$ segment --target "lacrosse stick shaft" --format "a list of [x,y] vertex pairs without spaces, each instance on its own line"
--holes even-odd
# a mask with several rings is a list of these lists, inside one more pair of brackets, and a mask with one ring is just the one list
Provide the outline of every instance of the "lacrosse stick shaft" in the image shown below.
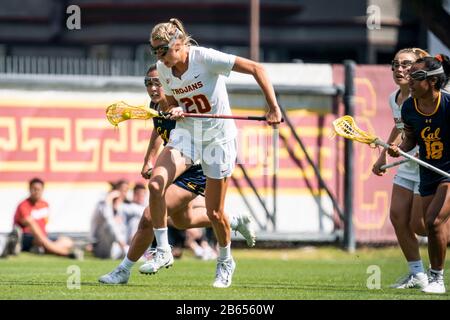
[[399,161],[398,161],[388,164],[384,165],[379,168],[382,170],[386,170],[391,168],[402,164],[407,162],[412,161],[408,159],[404,159]]
[[278,204],[277,200],[278,182],[277,175],[279,164],[279,130],[278,125],[274,125],[272,129],[272,137],[273,159],[273,174],[272,178],[273,198],[273,210],[272,214],[273,218],[273,224],[274,230],[276,227],[274,221],[276,221],[277,209],[277,204]]
[[[401,150],[398,150],[399,154],[406,158],[415,162],[422,166],[439,174],[448,178],[450,178],[450,174],[431,165]],[[385,149],[389,149],[390,145],[378,139],[374,141],[375,144],[384,147]]]
[[[262,116],[240,116],[232,115],[212,114],[207,114],[187,113],[183,113],[184,118],[185,117],[198,118],[213,118],[228,119],[245,120],[266,121],[266,117]],[[163,113],[164,116],[169,115],[168,113]],[[282,119],[281,122],[284,122],[284,119]]]
[[185,117],[202,118],[213,118],[228,119],[245,120],[249,120],[264,121],[267,119],[263,116],[242,116],[230,115],[210,114],[201,114],[183,113],[184,118]]

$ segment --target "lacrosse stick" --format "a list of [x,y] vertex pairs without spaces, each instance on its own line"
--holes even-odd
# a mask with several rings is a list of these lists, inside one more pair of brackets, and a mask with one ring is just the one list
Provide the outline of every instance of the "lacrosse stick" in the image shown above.
[[398,161],[388,164],[383,165],[379,168],[382,170],[386,170],[401,164],[406,163],[410,161],[409,159],[404,159],[399,161]]
[[[121,101],[107,107],[106,114],[108,121],[116,127],[120,122],[131,119],[139,119],[146,120],[155,117],[165,117],[169,115],[169,113],[166,113],[152,109],[141,106],[133,106],[129,105],[122,101]],[[202,118],[216,118],[225,119],[248,120],[265,121],[267,117],[261,116],[241,116],[231,115],[209,114],[183,113],[183,117]]]
[[122,101],[111,105],[107,107],[106,112],[106,116],[108,120],[112,125],[117,126],[120,122],[125,121],[131,119],[149,119],[155,117],[160,117],[163,115],[154,109],[141,107],[131,106]]
[[[370,145],[381,146],[386,149],[390,149],[390,145],[381,140],[376,136],[372,134],[366,132],[358,128],[353,118],[348,114],[333,121],[334,130],[336,134],[345,138]],[[398,153],[404,157],[412,161],[416,162],[420,165],[439,174],[448,178],[450,178],[450,174],[431,165],[399,149]]]

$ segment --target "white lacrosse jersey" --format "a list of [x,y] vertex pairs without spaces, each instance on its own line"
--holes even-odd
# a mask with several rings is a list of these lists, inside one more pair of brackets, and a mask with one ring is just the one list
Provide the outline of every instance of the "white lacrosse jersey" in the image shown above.
[[[174,97],[186,113],[215,114],[220,114],[231,115],[230,105],[225,83],[225,77],[229,76],[235,62],[236,56],[220,52],[216,50],[202,47],[191,46],[189,50],[188,68],[180,78],[173,76],[171,68],[166,67],[162,62],[158,61],[157,68],[161,84],[166,95]],[[185,117],[184,119],[177,121],[175,130],[184,129],[190,132],[194,142],[213,142],[224,143],[233,140],[237,134],[237,129],[234,120],[230,119],[194,118]]]
[[[418,182],[420,181],[419,172],[419,165],[412,161],[410,161],[400,165],[397,171],[397,175],[402,178]],[[389,98],[389,102],[394,120],[396,126],[399,130],[403,131],[404,125],[401,118],[401,106],[397,105],[396,99],[400,91],[397,90],[392,93]],[[419,147],[418,145],[408,152],[411,155],[416,155],[419,151]]]

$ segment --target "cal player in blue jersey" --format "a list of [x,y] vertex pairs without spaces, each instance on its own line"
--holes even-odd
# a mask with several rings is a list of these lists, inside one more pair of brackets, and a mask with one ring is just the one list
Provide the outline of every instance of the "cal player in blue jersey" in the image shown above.
[[[441,54],[434,57],[427,57],[419,59],[411,67],[408,78],[411,97],[404,102],[401,113],[404,124],[405,137],[399,146],[392,146],[389,152],[392,156],[398,156],[397,148],[408,152],[418,143],[420,159],[450,174],[450,94],[442,90],[448,82],[450,71],[450,62],[447,56]],[[431,267],[429,271],[429,283],[422,291],[426,293],[445,293],[444,276],[444,266],[448,237],[448,230],[445,225],[450,216],[450,179],[420,166],[420,182],[419,191],[422,199],[428,236],[428,250]]]
[[[193,165],[178,177],[165,192],[165,200],[168,211],[168,216],[175,227],[179,229],[206,227],[211,227],[211,222],[206,213],[205,202],[203,197],[206,184],[206,178],[200,165]],[[124,284],[128,282],[131,269],[138,259],[142,256],[154,239],[154,231],[149,207],[147,207],[142,215],[137,232],[134,236],[126,257],[113,271],[100,277],[98,282],[109,284]],[[176,121],[162,118],[153,118],[154,126],[144,160],[144,164],[140,174],[146,179],[151,178],[152,164],[157,157],[162,144],[167,144],[170,132],[175,126]],[[150,107],[158,110],[165,111],[166,103],[155,65],[152,65],[147,72],[145,83],[148,93],[151,98]],[[245,214],[238,214],[229,217],[231,229],[240,233],[247,240],[247,245],[251,247],[255,245],[255,233],[251,225],[249,216]],[[150,274],[155,273],[148,261],[139,268],[140,273]],[[173,258],[171,262],[167,267],[173,262]]]
[[[395,231],[398,242],[403,254],[407,261],[409,271],[407,275],[400,278],[390,287],[395,289],[422,288],[428,285],[428,278],[424,269],[420,253],[419,241],[415,235],[427,236],[423,215],[422,204],[419,189],[420,178],[419,175],[419,165],[414,162],[410,161],[399,166],[393,181],[393,186],[391,194],[390,213],[390,219]],[[395,123],[387,140],[387,143],[400,143],[404,124],[401,120],[401,110],[403,102],[407,100],[410,96],[409,84],[407,76],[411,67],[417,59],[429,56],[427,52],[419,48],[404,48],[397,52],[392,62],[392,73],[394,82],[399,86],[390,96],[389,100],[394,122]],[[382,176],[387,172],[380,168],[387,163],[387,153],[384,149],[380,155],[372,170],[375,175]],[[415,156],[418,152],[418,145],[408,153]]]

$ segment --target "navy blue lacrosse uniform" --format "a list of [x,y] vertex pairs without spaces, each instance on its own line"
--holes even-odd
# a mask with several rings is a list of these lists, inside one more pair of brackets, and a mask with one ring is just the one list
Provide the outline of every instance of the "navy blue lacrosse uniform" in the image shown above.
[[[401,112],[403,121],[406,126],[412,127],[419,146],[419,153],[420,159],[446,172],[450,173],[450,94],[445,92],[441,91],[440,101],[432,114],[424,114],[418,109],[417,100],[411,97],[406,100],[403,104]],[[450,179],[443,176],[420,165],[420,185],[419,189],[421,196],[428,196],[435,193],[439,184],[443,182],[450,182]]]
[[[206,185],[206,177],[203,172],[201,165],[197,164],[192,166],[178,177],[173,183],[178,186],[195,194],[204,196],[204,192]],[[176,124],[175,120],[166,119],[158,117],[154,117],[153,120],[154,127],[158,134],[163,140],[164,146],[168,143],[170,135],[171,130],[175,128]],[[158,110],[158,105],[150,102],[150,108]]]

